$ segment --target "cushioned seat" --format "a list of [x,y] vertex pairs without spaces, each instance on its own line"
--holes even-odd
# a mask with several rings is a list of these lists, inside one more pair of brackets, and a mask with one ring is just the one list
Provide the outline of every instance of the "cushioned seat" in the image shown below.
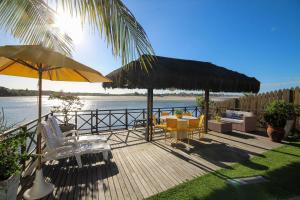
[[226,111],[222,116],[221,121],[227,122],[231,122],[232,124],[232,129],[235,130],[243,132],[248,132],[255,131],[256,129],[256,117],[252,112],[238,111],[230,110],[226,110]]
[[221,118],[221,121],[223,121],[235,123],[242,123],[245,121],[243,120],[238,119],[226,118]]

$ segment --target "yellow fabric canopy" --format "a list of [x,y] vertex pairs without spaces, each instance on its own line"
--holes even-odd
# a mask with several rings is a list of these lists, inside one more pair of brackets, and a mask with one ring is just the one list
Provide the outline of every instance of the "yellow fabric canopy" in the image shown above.
[[[38,118],[37,141],[37,149],[38,161],[37,170],[41,171],[41,152],[42,154],[41,145],[41,129],[42,97],[41,99],[42,91],[42,79],[46,79],[56,81],[92,82],[112,82],[97,71],[73,60],[73,59],[47,48],[45,48],[39,45],[19,45],[17,46],[4,46],[0,47],[0,74],[33,78],[39,78]],[[33,188],[42,183],[45,185],[42,187],[48,187],[49,191],[52,191],[53,187],[44,183],[42,180],[43,178],[42,173],[36,173],[37,184],[34,184]],[[34,190],[32,188],[28,190],[30,192]]]
[[77,62],[70,58],[61,54],[50,49],[45,48],[39,45],[21,45],[17,46],[6,46],[0,47],[0,74],[33,78],[39,78],[39,66],[42,70],[42,79],[57,81],[64,81],[87,82],[110,82],[110,80],[102,75],[101,73],[87,66]]

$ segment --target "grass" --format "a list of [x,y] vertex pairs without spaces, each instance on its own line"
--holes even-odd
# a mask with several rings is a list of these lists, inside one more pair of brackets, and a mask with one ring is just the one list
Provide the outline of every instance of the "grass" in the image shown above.
[[[276,149],[268,151],[261,155],[254,157],[249,160],[236,164],[232,165],[232,169],[222,169],[197,178],[182,184],[163,192],[149,198],[150,200],[157,199],[181,199],[179,200],[188,199],[228,199],[232,200],[237,199],[283,199],[300,195],[300,141],[286,144]],[[254,184],[243,186],[231,186],[226,183],[226,179],[251,176],[255,176],[260,174],[270,180],[266,183]]]

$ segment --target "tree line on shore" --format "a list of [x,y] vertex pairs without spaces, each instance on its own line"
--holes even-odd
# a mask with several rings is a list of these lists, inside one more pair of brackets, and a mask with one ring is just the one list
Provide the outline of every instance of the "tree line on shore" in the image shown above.
[[[0,97],[22,96],[36,96],[38,95],[38,91],[36,90],[22,89],[11,89],[4,87],[0,86]],[[77,96],[146,96],[147,94],[148,93],[139,92],[135,92],[123,94],[119,94],[101,93],[84,93],[64,92],[64,93]],[[202,96],[202,93],[188,93],[184,92],[170,93],[166,92],[166,93],[159,94],[155,94],[155,96]],[[48,90],[47,90],[43,90],[43,95],[50,95],[56,92]],[[229,95],[225,95],[221,93],[217,93],[219,94],[211,94],[211,96],[231,96]]]

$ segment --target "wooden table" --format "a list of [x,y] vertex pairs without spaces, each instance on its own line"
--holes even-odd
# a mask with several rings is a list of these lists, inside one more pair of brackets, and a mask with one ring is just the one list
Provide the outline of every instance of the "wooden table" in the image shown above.
[[221,121],[219,122],[215,120],[209,120],[208,123],[208,129],[216,132],[222,132],[220,133],[231,132],[232,130],[232,124],[231,122],[227,122]]
[[[188,127],[188,121],[191,119],[197,119],[196,117],[190,116],[184,116],[181,118],[177,118],[177,116],[175,115],[169,115],[167,116],[161,116],[160,119],[161,121],[165,121],[167,118],[176,119],[177,119],[177,124],[183,124],[180,126],[184,126]],[[188,138],[188,136],[187,132],[176,131],[178,132],[174,133],[171,133],[171,138],[173,134],[177,134],[177,136],[175,136],[179,139],[184,139]]]

